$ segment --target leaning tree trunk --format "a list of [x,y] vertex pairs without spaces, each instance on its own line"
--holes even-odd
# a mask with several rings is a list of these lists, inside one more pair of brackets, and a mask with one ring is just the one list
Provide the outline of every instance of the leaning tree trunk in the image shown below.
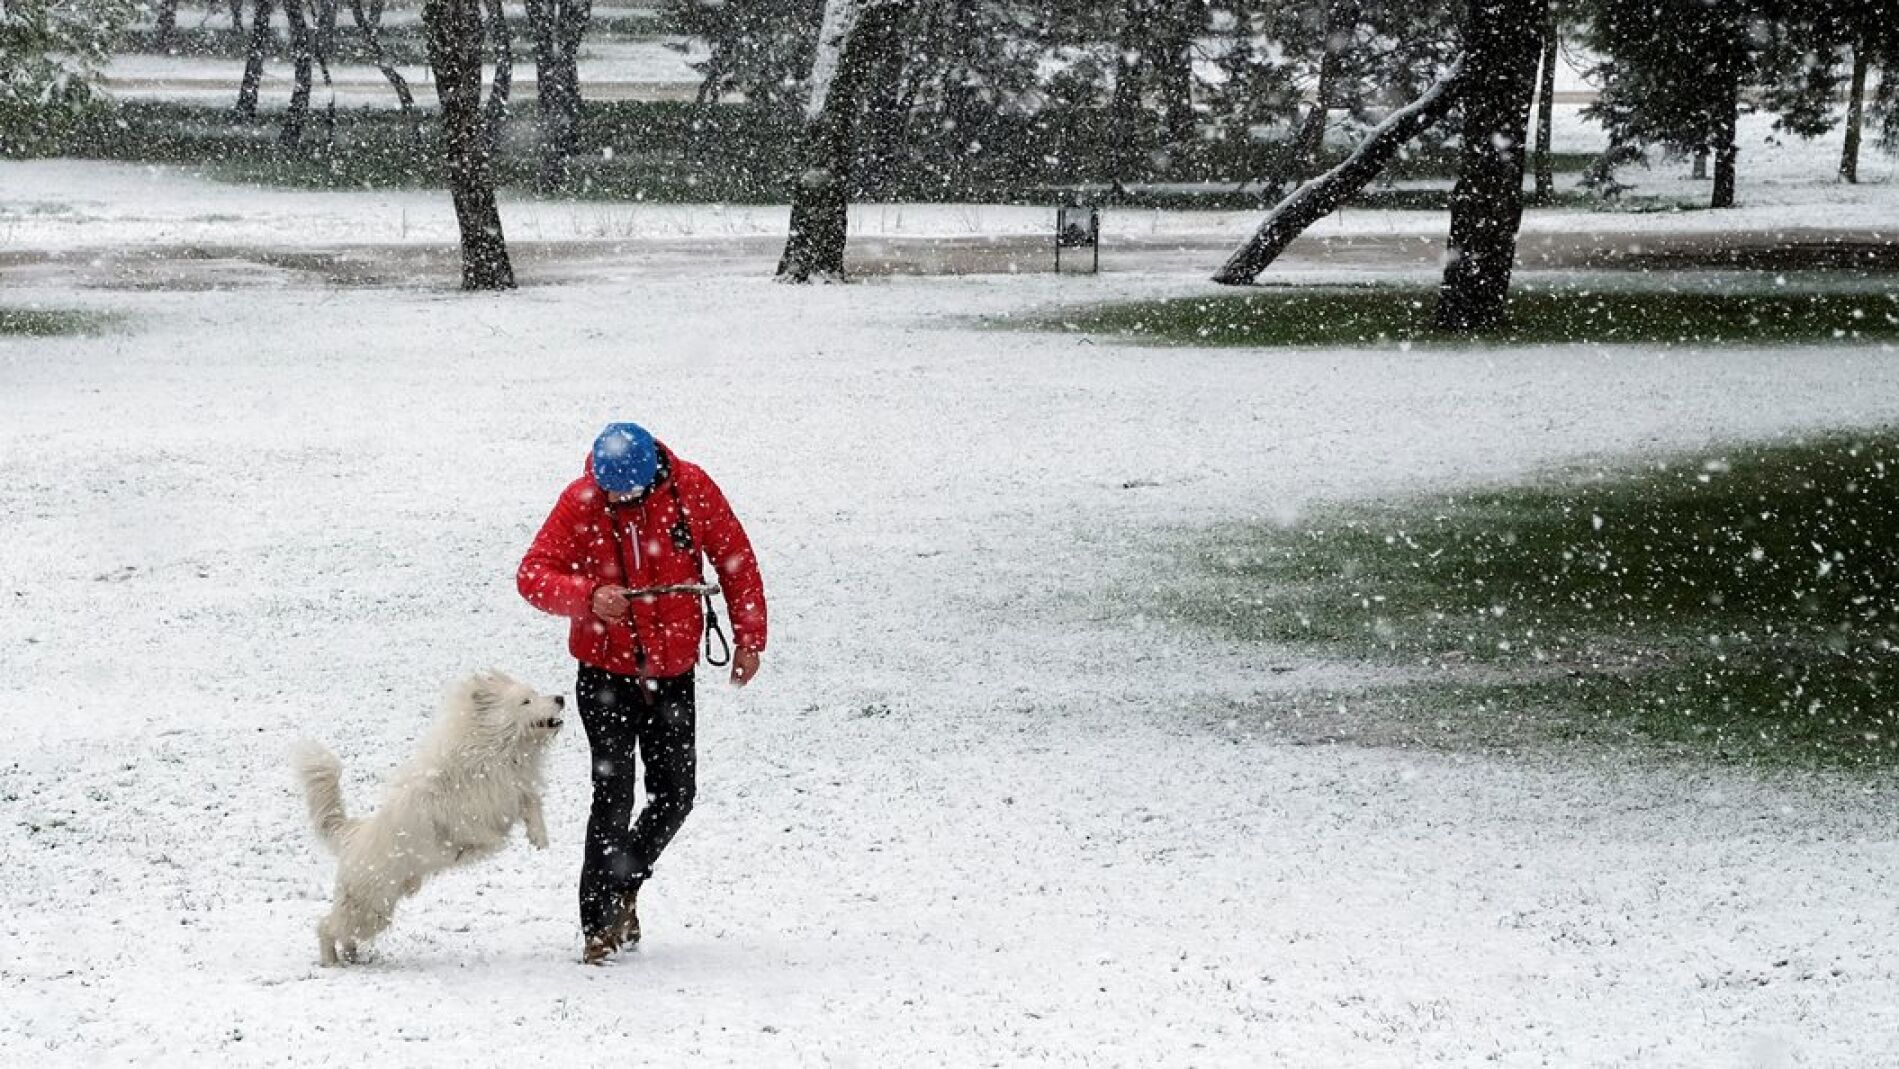
[[[1845,136],[1839,171],[1841,178],[1848,183],[1857,183],[1857,168],[1861,142],[1864,102],[1869,62],[1866,35],[1863,31],[1854,47],[1854,57],[1845,122]],[[1889,66],[1886,75],[1888,79],[1897,76]]]
[[806,101],[802,167],[793,195],[789,236],[776,273],[781,281],[803,283],[812,279],[843,280],[848,220],[848,191],[855,146],[856,118],[863,89],[885,51],[895,46],[895,31],[911,0],[826,0]]
[[1463,89],[1465,61],[1460,60],[1415,101],[1384,119],[1345,160],[1324,174],[1298,188],[1275,208],[1256,232],[1211,279],[1219,284],[1248,285],[1309,226],[1327,215],[1373,180],[1402,147],[1440,119],[1456,102]]
[[424,0],[423,19],[428,55],[438,95],[446,173],[460,230],[462,287],[471,290],[496,290],[515,286],[495,197],[491,146],[482,105],[482,62],[483,18],[480,0]]
[[527,0],[526,9],[535,50],[537,95],[541,129],[541,160],[537,185],[546,192],[567,187],[570,180],[569,165],[577,150],[582,101],[578,75],[578,52],[591,18],[591,0]]
[[1522,209],[1526,135],[1545,23],[1545,0],[1471,0],[1465,32],[1468,61],[1459,177],[1452,193],[1448,258],[1435,312],[1436,327],[1454,332],[1490,329],[1502,321],[1513,267]]
[[247,49],[246,62],[240,83],[236,112],[242,118],[251,119],[256,117],[259,89],[266,55],[272,44],[271,18],[272,0],[253,0],[253,21]]
[[349,0],[352,15],[372,61],[391,85],[398,99],[401,112],[410,126],[413,144],[420,149],[424,141],[420,116],[416,109],[413,95],[404,77],[389,61],[381,42],[379,30],[379,9],[373,14],[366,12],[363,0]]
[[1735,203],[1736,191],[1737,133],[1740,98],[1738,76],[1732,73],[1724,73],[1718,90],[1719,94],[1714,120],[1712,152],[1714,165],[1713,189],[1710,204],[1711,208],[1732,208]]
[[1534,166],[1535,198],[1538,203],[1548,203],[1554,197],[1554,178],[1552,153],[1553,112],[1559,40],[1555,0],[1549,0],[1544,30],[1544,37],[1538,82]]

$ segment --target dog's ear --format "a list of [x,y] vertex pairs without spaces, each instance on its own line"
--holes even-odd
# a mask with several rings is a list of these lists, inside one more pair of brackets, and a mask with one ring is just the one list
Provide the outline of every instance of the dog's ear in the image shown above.
[[474,675],[466,684],[466,693],[471,705],[482,708],[492,707],[499,700],[499,689],[493,676],[486,672]]

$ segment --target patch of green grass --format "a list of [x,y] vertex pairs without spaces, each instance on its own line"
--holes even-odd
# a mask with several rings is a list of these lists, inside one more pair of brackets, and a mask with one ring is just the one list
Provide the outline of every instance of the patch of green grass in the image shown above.
[[[969,201],[1049,206],[1078,186],[1118,208],[1259,209],[1259,189],[1238,190],[1234,176],[1268,174],[1278,147],[1268,143],[1208,142],[1140,182],[1233,183],[1228,189],[1144,188],[1116,197],[1108,194],[1107,162],[1119,158],[1113,125],[1099,109],[1071,107],[987,116],[978,127],[930,128],[924,121],[896,153],[880,150],[858,170],[853,200],[879,202]],[[419,147],[401,115],[391,107],[339,108],[332,133],[320,104],[314,108],[301,146],[278,145],[281,112],[244,120],[234,115],[236,67],[228,99],[215,104],[123,100],[57,143],[61,156],[196,165],[240,181],[305,188],[441,187],[432,93],[417,89],[426,142]],[[573,177],[561,197],[669,202],[783,203],[797,171],[798,124],[781,112],[754,104],[592,100],[584,103]],[[521,97],[511,107],[496,158],[497,180],[513,193],[533,188],[539,170],[537,112],[532,101]],[[1351,203],[1367,207],[1442,207],[1455,171],[1455,153],[1424,152],[1393,164],[1392,179],[1446,178],[1440,189],[1369,189]],[[238,49],[242,40],[225,29],[206,29],[171,46]],[[420,40],[391,34],[384,44],[420,63]],[[347,58],[351,37],[341,35],[339,58]]]
[[[1504,325],[1477,338],[1498,345],[1585,343],[1693,344],[1723,342],[1865,341],[1899,338],[1899,291],[1712,291],[1525,285],[1514,289]],[[1063,315],[1049,326],[1199,346],[1389,346],[1438,343],[1469,344],[1471,336],[1436,331],[1431,321],[1437,293],[1428,288],[1395,286],[1327,287],[1312,286],[1262,292],[1111,304]]]
[[0,336],[50,337],[79,335],[87,336],[105,333],[116,321],[115,317],[99,313],[52,309],[28,309],[0,307]]
[[[192,166],[235,181],[300,188],[439,188],[444,184],[434,116],[425,109],[421,144],[401,113],[393,108],[338,108],[332,130],[321,107],[312,111],[300,146],[280,145],[281,112],[266,112],[253,119],[240,118],[227,109],[164,102],[124,101],[61,144],[61,153],[78,157]],[[781,120],[764,109],[739,106],[701,109],[688,102],[589,102],[583,109],[572,183],[562,196],[657,201],[770,202],[786,197],[794,143]],[[514,196],[534,187],[540,166],[535,106],[529,101],[514,104],[495,161],[497,181]]]
[[[1114,209],[1192,210],[1211,211],[1268,211],[1278,200],[1256,187],[1225,189],[1190,189],[1146,188],[1138,186],[1118,192],[1093,186],[1083,191],[1093,200]],[[1442,187],[1426,188],[1369,186],[1348,199],[1345,206],[1370,210],[1447,211],[1455,170],[1446,176],[1424,175],[1445,178]],[[1594,194],[1579,191],[1562,191],[1543,201],[1528,204],[1529,208],[1562,207],[1608,210],[1612,208]],[[1030,203],[1051,203],[1072,192],[1070,187],[1043,189],[1041,198],[1029,198]],[[1627,210],[1618,205],[1613,210]]]
[[1436,681],[1403,687],[1384,699],[1431,706],[1546,706],[1575,733],[1609,737],[1633,732],[1720,753],[1841,763],[1893,763],[1899,736],[1899,432],[1756,446],[1626,470],[1574,473],[1535,484],[1331,511],[1289,525],[1223,529],[1207,539],[1196,558],[1208,583],[1173,604],[1180,618],[1243,638],[1416,667]]

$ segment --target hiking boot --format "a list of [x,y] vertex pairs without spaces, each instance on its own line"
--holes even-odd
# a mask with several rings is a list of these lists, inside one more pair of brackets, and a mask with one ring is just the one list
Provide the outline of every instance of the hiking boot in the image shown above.
[[630,888],[620,893],[616,900],[617,917],[607,930],[607,936],[614,940],[616,950],[621,947],[635,945],[641,940],[641,928],[637,913],[637,899],[641,883],[635,882]]
[[609,932],[586,936],[582,959],[584,965],[601,965],[621,947]]

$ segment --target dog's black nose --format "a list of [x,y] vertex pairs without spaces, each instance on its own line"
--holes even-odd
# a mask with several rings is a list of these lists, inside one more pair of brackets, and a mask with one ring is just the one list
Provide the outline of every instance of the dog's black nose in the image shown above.
[[555,696],[554,701],[557,708],[564,708],[565,701],[563,696]]

